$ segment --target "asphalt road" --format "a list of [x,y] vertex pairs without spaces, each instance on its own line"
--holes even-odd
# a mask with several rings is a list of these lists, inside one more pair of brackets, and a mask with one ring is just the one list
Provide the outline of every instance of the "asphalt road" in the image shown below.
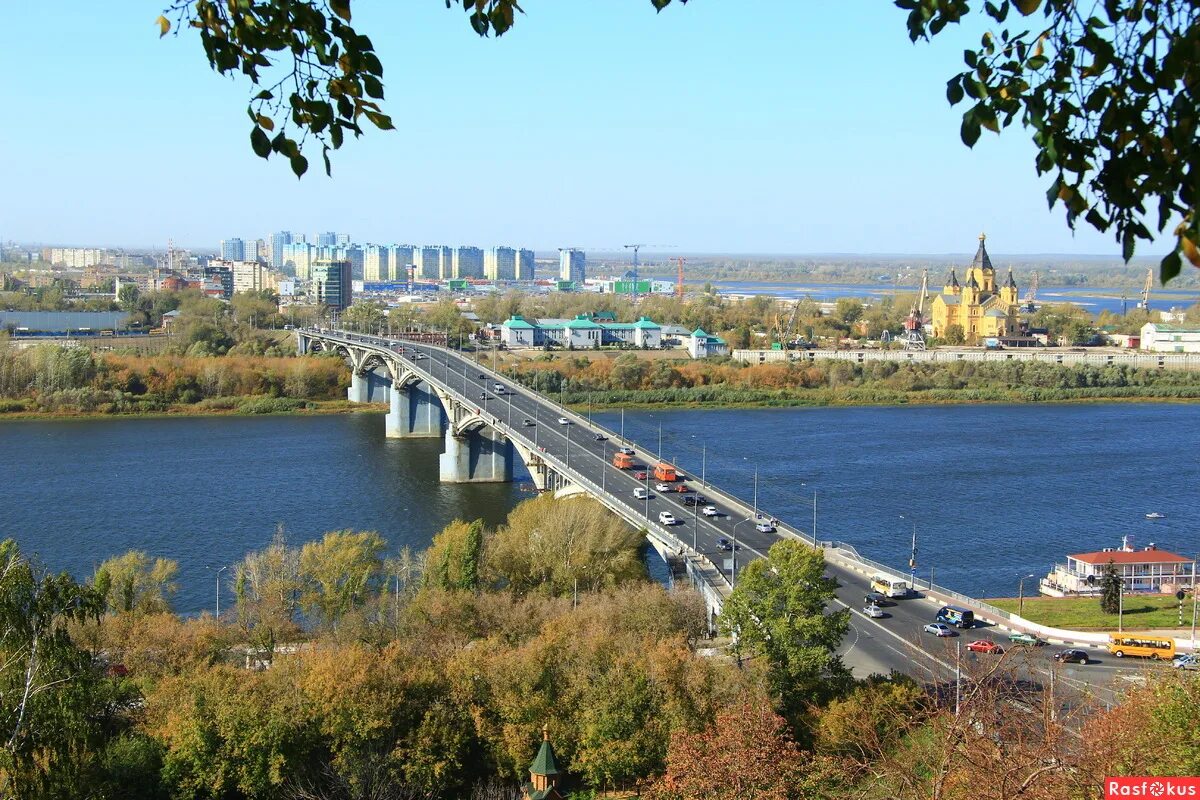
[[[407,362],[474,402],[478,411],[508,424],[512,436],[560,459],[571,470],[594,482],[630,511],[655,524],[661,511],[671,512],[678,522],[669,528],[675,536],[705,556],[729,576],[735,561],[737,572],[755,558],[763,557],[780,534],[757,530],[755,517],[715,497],[711,489],[689,474],[682,482],[692,490],[686,493],[657,491],[651,472],[655,461],[619,436],[565,410],[545,396],[527,390],[468,357],[435,346],[393,341],[394,348]],[[1053,646],[1028,647],[1009,644],[1006,632],[986,626],[958,632],[953,637],[939,638],[921,631],[923,625],[934,620],[940,604],[919,595],[893,601],[883,619],[870,619],[861,612],[869,587],[864,576],[831,563],[826,571],[840,582],[835,603],[851,610],[852,626],[841,654],[858,676],[896,671],[931,680],[944,680],[954,676],[956,663],[965,670],[999,654],[973,654],[966,646],[979,639],[996,641],[1032,676],[1047,677],[1052,669],[1059,680],[1108,700],[1118,688],[1149,670],[1168,668],[1134,659],[1119,660],[1100,651],[1089,650],[1089,664],[1055,664],[1051,655],[1064,648]],[[637,469],[619,469],[612,464],[613,457],[623,445],[635,448],[634,462],[648,473],[644,480],[633,477]],[[683,497],[703,495],[719,513],[709,518],[700,513],[700,506],[684,506]],[[375,337],[339,334],[374,344],[387,342]],[[637,489],[647,490],[647,498],[634,497]]]

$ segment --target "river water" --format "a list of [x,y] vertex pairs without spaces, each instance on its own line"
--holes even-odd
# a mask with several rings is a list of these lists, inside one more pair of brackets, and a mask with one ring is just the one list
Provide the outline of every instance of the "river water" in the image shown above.
[[[751,501],[758,465],[758,506],[808,531],[812,518],[812,491],[817,491],[818,534],[852,543],[866,555],[904,569],[909,557],[914,521],[917,527],[919,575],[979,596],[1015,595],[1021,575],[1042,575],[1066,554],[1118,545],[1123,535],[1191,556],[1199,549],[1200,405],[1144,404],[1091,404],[626,412],[625,433],[649,449],[656,448],[661,423],[664,454],[709,480]],[[514,485],[441,485],[437,478],[438,440],[387,441],[381,414],[313,417],[135,419],[0,423],[0,537],[12,536],[51,567],[86,578],[103,558],[135,548],[180,561],[178,610],[190,613],[213,606],[214,580],[207,568],[225,566],[268,543],[278,523],[295,543],[341,528],[379,531],[393,547],[425,548],[434,533],[455,517],[498,523],[525,495]],[[595,419],[617,430],[621,415],[608,411]],[[1165,520],[1147,521],[1145,512],[1166,513]]]

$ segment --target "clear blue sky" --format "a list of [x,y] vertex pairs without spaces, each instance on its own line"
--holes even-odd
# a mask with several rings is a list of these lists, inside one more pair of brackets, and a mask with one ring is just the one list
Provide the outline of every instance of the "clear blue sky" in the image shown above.
[[612,249],[633,241],[673,245],[690,252],[930,254],[973,251],[977,234],[986,229],[993,253],[1120,254],[1110,239],[1083,227],[1072,237],[1059,210],[1048,212],[1027,133],[1014,128],[998,138],[987,132],[972,152],[958,141],[959,116],[944,100],[945,80],[960,68],[963,47],[978,39],[979,31],[955,31],[932,44],[909,44],[902,12],[883,0],[814,3],[791,0],[699,0],[655,14],[647,0],[528,0],[515,28],[501,39],[478,39],[459,8],[447,10],[441,0],[354,0],[355,25],[372,38],[385,66],[386,106],[398,130],[369,133],[336,153],[333,178],[324,177],[315,151],[309,175],[297,182],[283,160],[262,161],[249,148],[248,81],[223,79],[209,69],[197,36],[189,32],[159,40],[154,22],[162,1],[6,3],[0,11],[0,95],[8,117],[0,129],[4,190],[0,195],[0,237],[67,244],[138,245],[213,247],[224,236],[266,236],[271,230],[338,230],[360,241]]

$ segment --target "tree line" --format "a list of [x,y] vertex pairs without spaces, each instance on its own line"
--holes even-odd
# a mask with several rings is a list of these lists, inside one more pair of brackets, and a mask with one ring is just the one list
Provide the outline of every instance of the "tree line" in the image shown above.
[[1019,655],[967,663],[958,691],[938,675],[852,677],[836,653],[849,624],[846,611],[835,609],[821,551],[783,540],[745,569],[719,620],[719,638],[707,639],[704,604],[689,590],[668,591],[648,580],[641,557],[642,538],[589,499],[542,497],[522,503],[496,530],[477,522],[453,521],[423,553],[390,552],[377,532],[336,531],[296,547],[281,532],[229,569],[234,605],[222,618],[171,613],[178,569],[172,560],[134,552],[108,559],[84,582],[48,571],[7,541],[0,550],[0,796],[18,798],[515,798],[547,725],[570,797],[585,798],[616,788],[658,800],[809,797],[1052,798],[1091,796],[1105,774],[1195,774],[1200,750],[1187,723],[1200,696],[1200,682],[1186,674],[1154,677],[1108,711],[1067,688],[1053,691],[1024,679]]

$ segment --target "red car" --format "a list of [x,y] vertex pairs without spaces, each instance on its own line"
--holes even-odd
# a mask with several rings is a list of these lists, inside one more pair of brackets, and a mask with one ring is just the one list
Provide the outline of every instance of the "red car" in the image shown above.
[[672,490],[677,493],[684,493],[692,491],[686,484],[679,483],[674,486]]
[[975,640],[968,644],[966,649],[975,652],[993,654],[1000,654],[1004,652],[1002,647],[996,643],[990,640]]
[[647,471],[637,471],[633,473],[633,477],[637,480],[647,480],[648,476]]

